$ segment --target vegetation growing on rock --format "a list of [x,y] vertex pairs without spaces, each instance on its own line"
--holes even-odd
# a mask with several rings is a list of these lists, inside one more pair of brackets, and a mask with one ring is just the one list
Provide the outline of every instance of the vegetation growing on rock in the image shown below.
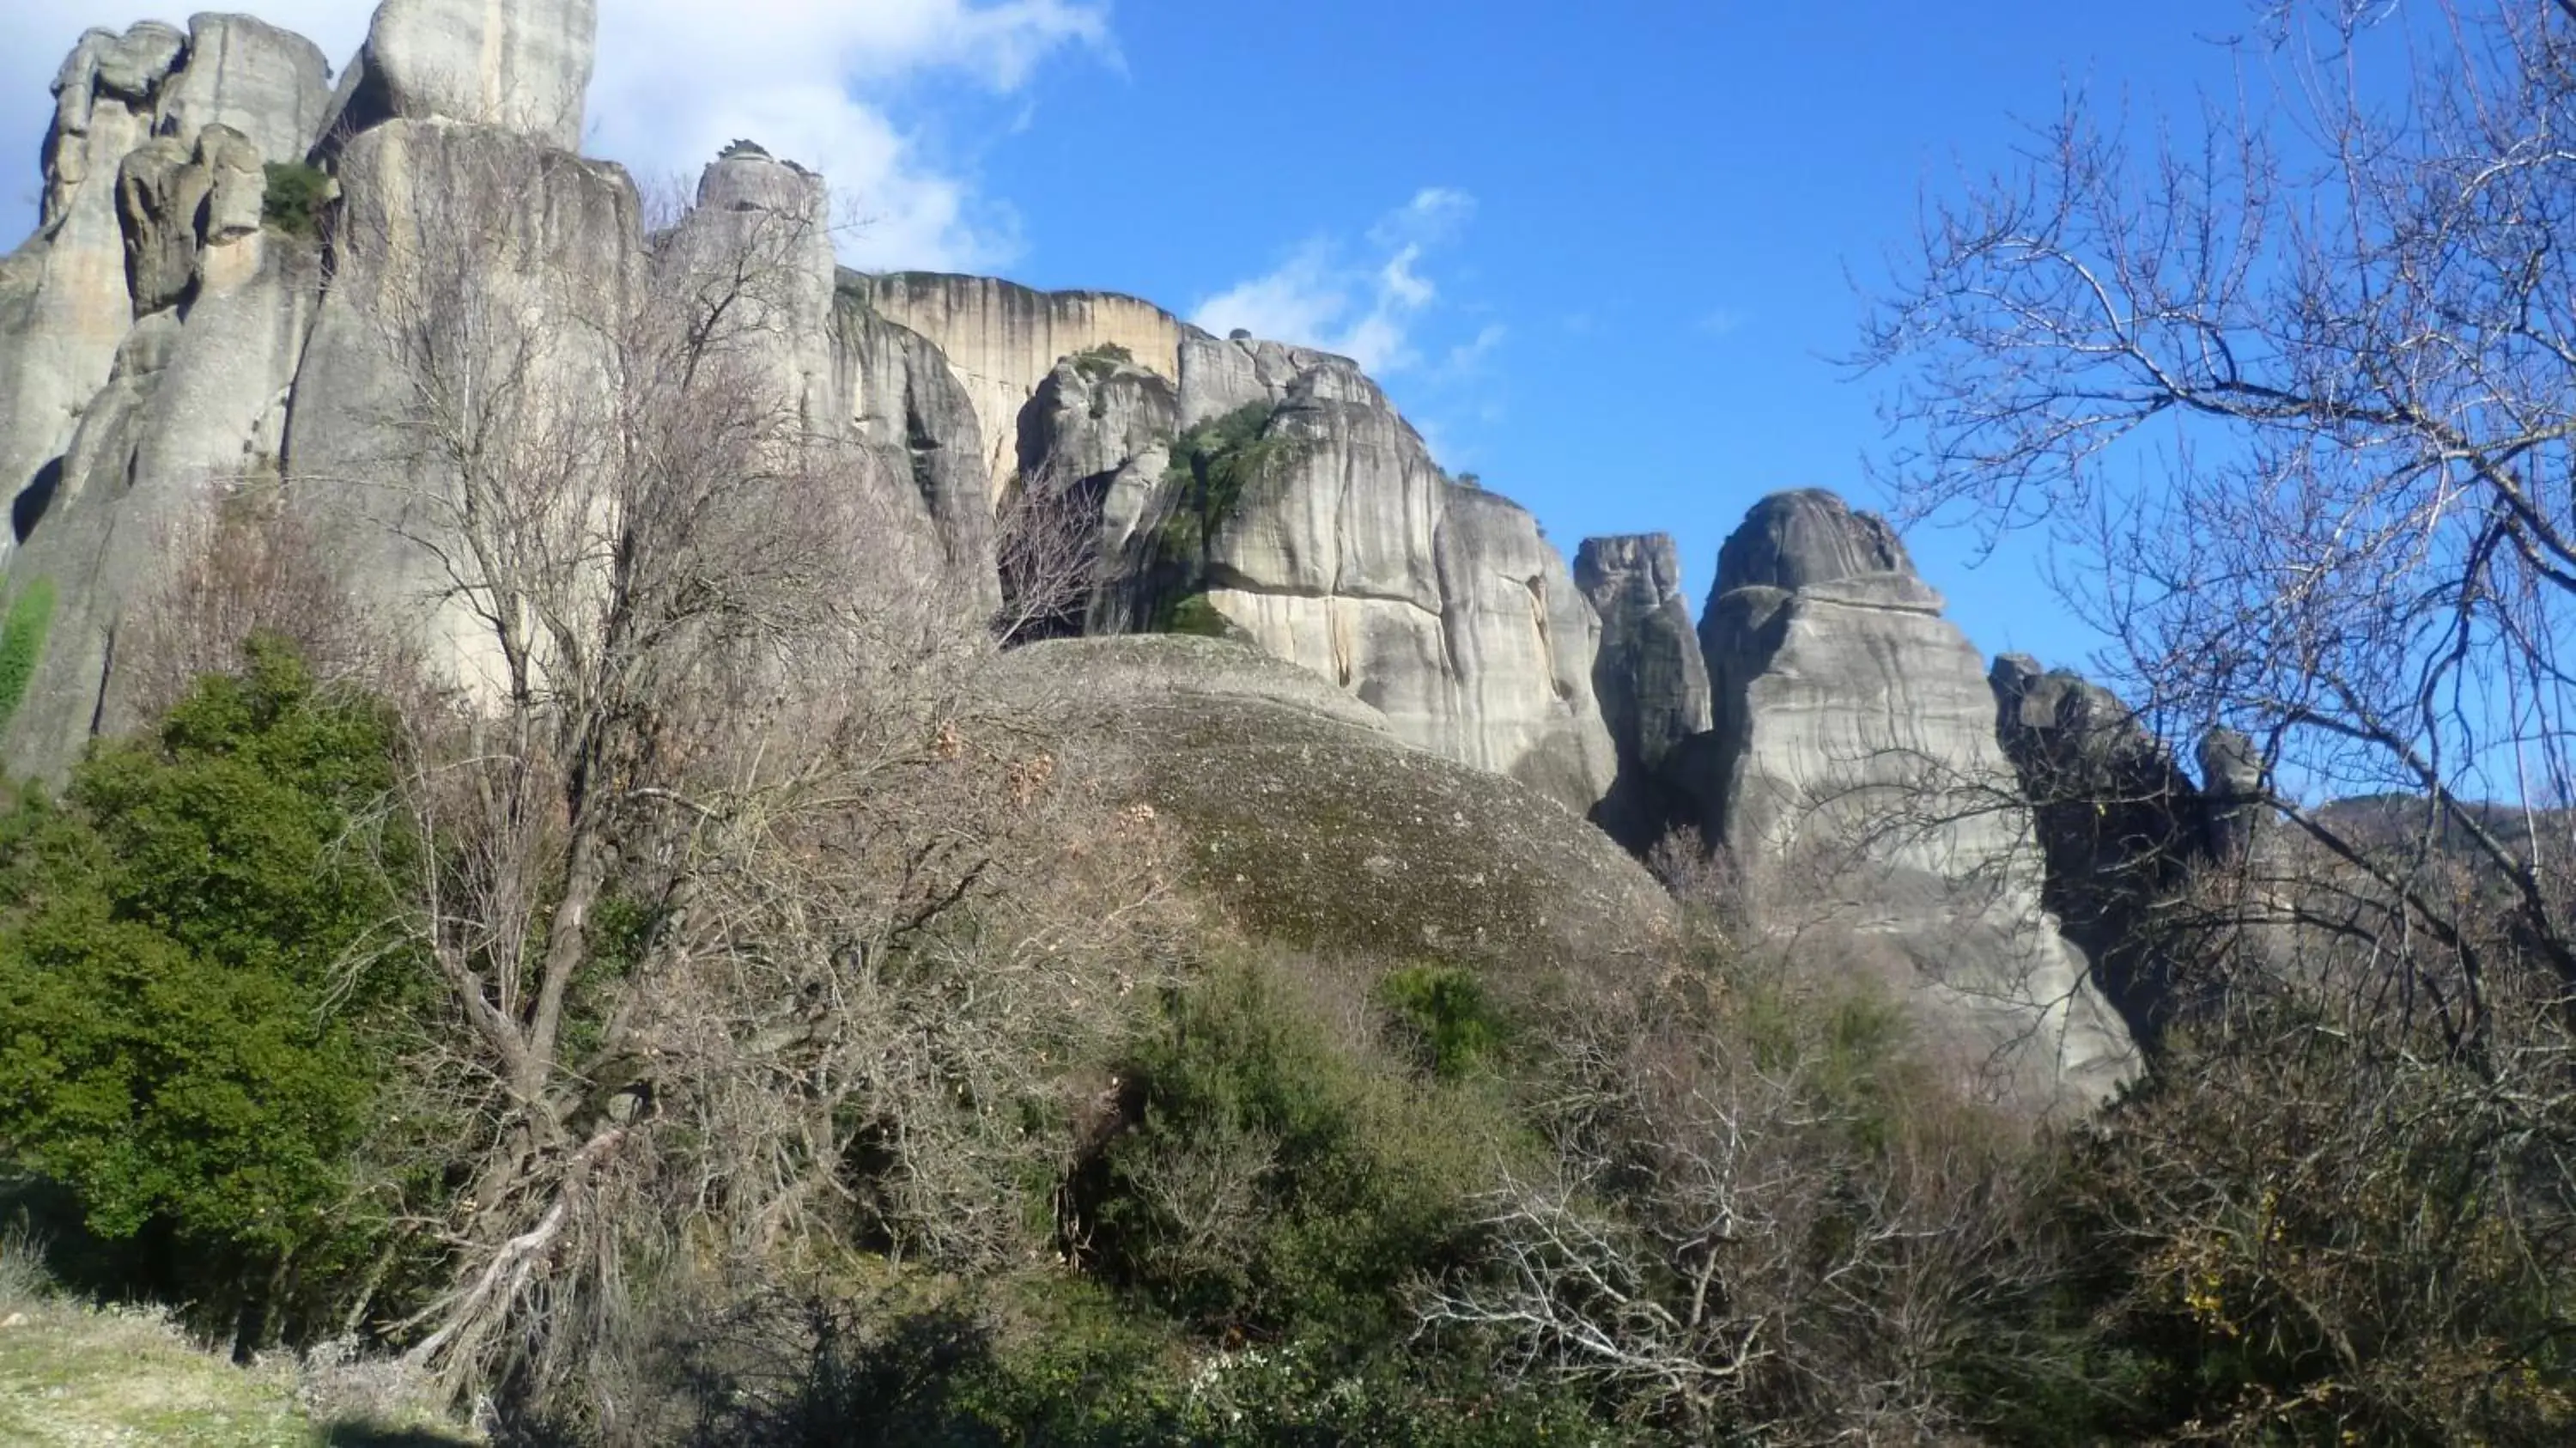
[[319,235],[322,218],[333,197],[333,182],[328,173],[303,162],[270,162],[265,165],[266,187],[261,210],[262,224],[286,235],[309,239]]
[[57,598],[52,580],[38,577],[30,582],[11,603],[4,621],[0,621],[0,728],[4,728],[24,700],[40,665]]

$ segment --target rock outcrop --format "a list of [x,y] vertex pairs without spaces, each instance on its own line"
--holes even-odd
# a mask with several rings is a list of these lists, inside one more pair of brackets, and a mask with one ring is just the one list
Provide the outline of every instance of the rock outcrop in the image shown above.
[[1918,578],[1891,528],[1820,490],[1766,497],[1726,543],[1700,633],[1716,718],[1698,794],[1717,803],[1706,832],[1730,851],[1764,928],[1844,941],[1859,968],[1877,968],[1915,996],[1961,1054],[1959,1064],[2008,1093],[2099,1100],[2135,1070],[2130,1039],[2043,907],[2043,870],[2030,809],[1995,733],[1996,704],[1979,654],[1942,615],[1942,600]]
[[364,48],[343,76],[321,134],[331,145],[388,120],[450,120],[518,133],[559,151],[576,151],[583,135],[586,94],[595,61],[597,0],[384,0],[376,10]]
[[[462,440],[420,423],[415,389],[427,385],[458,426],[493,432],[475,447],[543,447],[610,387],[615,341],[592,322],[625,315],[645,267],[636,192],[622,169],[574,157],[537,138],[494,127],[439,120],[390,120],[350,138],[336,159],[346,198],[336,229],[336,270],[296,378],[289,436],[289,497],[354,593],[382,609],[393,628],[469,689],[498,689],[504,674],[493,641],[471,612],[471,578],[459,576],[457,449]],[[509,386],[526,404],[490,411],[468,387],[479,380],[441,370],[469,334],[479,355],[507,358]],[[568,467],[605,465],[575,432],[559,439]]]
[[1185,364],[1179,394],[1180,416],[1224,417],[1228,426],[1193,442],[1205,477],[1174,467],[1155,483],[1131,530],[1108,540],[1115,561],[1104,618],[1116,630],[1148,626],[1186,606],[1203,608],[1270,652],[1310,668],[1385,713],[1400,738],[1450,759],[1510,776],[1582,813],[1606,794],[1617,766],[1591,690],[1599,624],[1531,515],[1506,499],[1449,480],[1377,387],[1346,359],[1269,344],[1219,343],[1241,357],[1276,359],[1296,369],[1282,382],[1252,372],[1210,374]]
[[184,60],[170,80],[160,107],[160,126],[168,134],[189,140],[210,126],[224,126],[238,133],[266,161],[300,161],[318,137],[333,94],[329,67],[321,51],[304,37],[244,15],[200,14],[190,20]]
[[1097,291],[1042,292],[998,279],[906,271],[864,278],[865,299],[880,316],[928,339],[946,359],[973,406],[988,449],[986,461],[996,497],[1007,484],[1018,460],[1018,425],[1021,412],[1063,358],[1118,347],[1134,364],[1177,382],[1182,324],[1161,308],[1135,298]]
[[935,346],[918,334],[879,315],[868,302],[864,280],[843,272],[834,297],[833,344],[842,409],[857,445],[873,458],[881,474],[910,495],[936,533],[952,586],[975,606],[989,612],[1001,606],[986,448],[974,406]]
[[1392,963],[1434,959],[1478,966],[1510,986],[1635,989],[1649,978],[1639,965],[1671,939],[1670,900],[1638,864],[1593,828],[1512,781],[1404,746],[1378,714],[1325,681],[1243,644],[1171,635],[1046,641],[1002,656],[995,683],[1027,698],[1030,719],[1076,743],[1068,752],[1121,776],[1177,831],[1188,852],[1189,882],[1255,937],[1285,941],[1349,959]]
[[2069,937],[2090,956],[2095,981],[2141,1043],[2153,1045],[2177,1003],[2170,940],[2161,939],[2157,911],[2181,889],[2190,870],[2207,858],[2204,800],[2164,747],[2115,695],[2068,670],[2045,671],[2024,655],[2004,655],[1989,674],[1998,709],[1998,735],[2032,808],[2046,868],[2045,900]]
[[1693,823],[1672,775],[1691,739],[1712,728],[1710,683],[1681,588],[1680,562],[1674,540],[1666,533],[1586,539],[1578,549],[1573,580],[1601,619],[1602,639],[1593,670],[1594,691],[1617,755],[1618,772],[1611,791],[1594,810],[1595,821],[1630,850],[1643,853],[1676,824]]
[[288,392],[322,282],[318,254],[309,242],[262,231],[267,162],[303,156],[328,94],[326,65],[310,42],[241,16],[199,15],[184,33],[160,23],[85,34],[59,73],[39,231],[0,266],[0,481],[12,490],[12,530],[1,546],[12,600],[40,587],[51,600],[44,653],[8,726],[7,754],[14,769],[43,777],[65,770],[94,731],[123,729],[135,720],[112,670],[116,637],[130,607],[165,581],[169,553],[213,497],[243,481],[277,475]]

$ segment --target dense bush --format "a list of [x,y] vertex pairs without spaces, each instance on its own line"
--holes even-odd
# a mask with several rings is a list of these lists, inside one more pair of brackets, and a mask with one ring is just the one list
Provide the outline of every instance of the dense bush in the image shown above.
[[1173,999],[1162,1029],[1135,1049],[1124,1068],[1140,1099],[1140,1121],[1108,1147],[1097,1200],[1088,1211],[1089,1244],[1102,1274],[1160,1309],[1222,1338],[1274,1341],[1301,1333],[1348,1345],[1388,1345],[1402,1335],[1402,1290],[1413,1277],[1454,1266],[1472,1247],[1471,1195],[1494,1175],[1509,1144],[1509,1126],[1485,1095],[1412,1077],[1360,1041],[1336,1037],[1329,1006],[1278,967],[1248,964],[1221,969]]
[[263,225],[291,236],[310,238],[319,234],[322,217],[332,198],[332,179],[326,172],[301,162],[273,162],[266,164],[262,217]]
[[382,1247],[358,1157],[394,1062],[390,1037],[417,982],[382,866],[401,843],[375,822],[391,781],[389,721],[375,705],[326,693],[282,647],[254,644],[241,675],[208,678],[146,739],[104,747],[78,769],[61,804],[23,792],[0,826],[0,1153],[69,1193],[112,1278],[195,1302],[253,1343],[311,1326]]

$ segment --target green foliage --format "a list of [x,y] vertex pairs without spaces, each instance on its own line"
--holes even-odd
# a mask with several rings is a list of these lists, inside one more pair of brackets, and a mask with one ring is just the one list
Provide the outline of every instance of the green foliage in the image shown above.
[[830,1317],[818,1324],[812,1367],[789,1400],[721,1419],[698,1439],[731,1443],[866,1444],[892,1448],[1041,1444],[1070,1448],[1159,1448],[1163,1445],[1418,1445],[1422,1448],[1500,1448],[1549,1443],[1611,1445],[1644,1441],[1595,1420],[1578,1399],[1501,1386],[1481,1366],[1392,1358],[1353,1367],[1302,1341],[1209,1352],[1194,1349],[1162,1324],[1095,1288],[1061,1279],[1027,1284],[983,1314],[943,1306],[902,1314],[882,1323]]
[[1236,637],[1239,631],[1233,623],[1209,601],[1204,593],[1187,595],[1170,605],[1160,620],[1160,632],[1222,639]]
[[1109,342],[1074,353],[1070,359],[1080,375],[1095,383],[1114,375],[1122,366],[1132,366],[1135,360],[1131,351],[1121,344]]
[[1503,1044],[1506,1026],[1475,973],[1450,966],[1415,966],[1392,972],[1380,986],[1380,995],[1414,1045],[1422,1064],[1443,1080],[1457,1080],[1493,1064]]
[[1277,967],[1238,965],[1217,970],[1172,1001],[1161,1028],[1136,1049],[1124,1072],[1142,1088],[1142,1123],[1111,1144],[1089,1220],[1103,1275],[1186,1322],[1218,1334],[1302,1335],[1340,1344],[1389,1343],[1401,1333],[1400,1289],[1411,1277],[1456,1263],[1471,1246],[1469,1198],[1491,1177],[1511,1130],[1485,1095],[1436,1083],[1419,1083],[1333,1034],[1317,1001]]
[[135,1244],[127,1268],[156,1288],[257,1304],[263,1327],[297,1306],[278,1299],[323,1286],[374,1246],[373,1217],[355,1202],[355,1162],[390,1062],[382,1033],[411,1003],[420,978],[393,925],[398,910],[371,844],[400,850],[366,826],[392,786],[390,723],[375,704],[328,695],[284,646],[254,642],[241,675],[205,678],[148,739],[105,746],[79,768],[61,805],[25,794],[0,825],[0,1154],[66,1188],[98,1239]]
[[1182,606],[1201,593],[1209,546],[1249,492],[1298,453],[1301,440],[1272,430],[1273,408],[1259,401],[1193,427],[1174,440],[1162,487],[1172,504],[1154,534],[1152,570],[1155,596],[1163,601],[1154,620],[1155,632],[1176,632]]
[[328,174],[318,168],[299,162],[270,162],[264,168],[266,184],[262,207],[263,225],[292,236],[310,238],[319,234],[322,215],[330,202],[333,182]]
[[4,623],[0,623],[0,729],[4,729],[26,697],[41,659],[57,596],[51,579],[39,578],[32,581],[11,604]]

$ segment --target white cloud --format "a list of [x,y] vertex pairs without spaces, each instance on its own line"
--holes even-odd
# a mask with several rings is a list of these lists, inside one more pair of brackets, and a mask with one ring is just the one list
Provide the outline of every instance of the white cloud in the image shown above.
[[[840,204],[867,224],[844,239],[844,257],[858,265],[957,268],[998,265],[1015,253],[1018,238],[1010,213],[978,196],[971,179],[931,151],[918,125],[897,104],[909,82],[931,73],[954,73],[998,96],[1018,91],[1041,62],[1070,48],[1087,48],[1113,62],[1106,6],[1093,0],[601,0],[598,67],[590,94],[588,152],[625,163],[644,181],[695,174],[728,141],[744,137],[825,173]],[[142,0],[0,0],[0,157],[23,169],[0,181],[0,231],[12,240],[31,227],[39,179],[32,162],[51,115],[47,89],[60,59],[86,27],[130,25]],[[373,8],[367,0],[248,0],[243,8],[316,40],[336,66],[355,53]]]
[[1745,325],[1748,319],[1741,311],[1719,306],[1699,318],[1698,329],[1710,337],[1722,338],[1737,332]]
[[[1439,300],[1439,285],[1422,270],[1427,257],[1456,240],[1473,214],[1476,202],[1462,190],[1426,188],[1368,229],[1366,252],[1355,259],[1344,245],[1329,237],[1300,244],[1276,269],[1200,302],[1192,320],[1219,334],[1242,328],[1264,337],[1349,355],[1371,374],[1399,373],[1421,362],[1412,337],[1417,325]],[[1502,341],[1499,329],[1495,335],[1483,351]]]
[[1440,377],[1449,381],[1465,381],[1482,373],[1494,355],[1508,338],[1509,330],[1503,323],[1487,323],[1473,338],[1450,348],[1439,368]]

